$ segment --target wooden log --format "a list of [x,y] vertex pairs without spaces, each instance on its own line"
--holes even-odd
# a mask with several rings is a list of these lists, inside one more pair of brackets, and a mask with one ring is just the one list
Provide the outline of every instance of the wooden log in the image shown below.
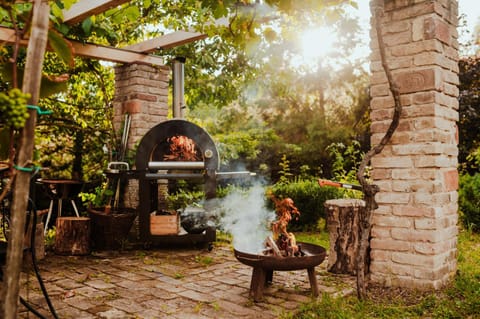
[[329,233],[330,246],[328,260],[327,270],[331,273],[356,275],[356,260],[358,252],[360,236],[359,232],[360,210],[365,210],[365,201],[357,199],[337,199],[335,200],[327,200],[324,205],[325,209],[327,226]]
[[[37,223],[35,226],[35,235],[34,233],[35,239],[35,247],[32,248],[30,244],[31,238],[28,238],[29,242],[28,243],[28,247],[35,250],[35,256],[37,260],[40,260],[44,259],[45,255],[45,239],[43,229],[43,223]],[[31,236],[31,234],[28,235]]]
[[270,236],[268,236],[265,241],[265,245],[272,250],[274,256],[283,256],[274,239]]
[[86,255],[90,254],[90,218],[86,217],[58,217],[56,221],[55,254],[64,255]]

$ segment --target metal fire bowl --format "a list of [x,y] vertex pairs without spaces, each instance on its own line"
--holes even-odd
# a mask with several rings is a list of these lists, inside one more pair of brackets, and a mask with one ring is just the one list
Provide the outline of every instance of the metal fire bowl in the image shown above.
[[234,253],[237,260],[246,265],[267,270],[289,271],[313,268],[323,262],[326,256],[326,249],[320,246],[308,243],[299,242],[296,244],[301,245],[302,250],[305,254],[305,256],[293,257],[285,257],[268,255],[254,254],[239,251],[234,248]]

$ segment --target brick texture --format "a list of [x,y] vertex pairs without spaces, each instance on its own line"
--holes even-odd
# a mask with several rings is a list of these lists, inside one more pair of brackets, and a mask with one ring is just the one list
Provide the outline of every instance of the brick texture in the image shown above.
[[[456,0],[393,0],[389,1],[371,0],[371,8],[385,4],[385,14],[380,17],[388,64],[401,95],[402,111],[400,122],[389,144],[371,160],[373,182],[381,188],[375,199],[380,207],[374,212],[371,245],[370,279],[375,282],[389,286],[401,286],[420,289],[439,289],[449,282],[456,270],[458,205],[458,174],[457,170],[458,138],[457,126],[458,116],[458,34],[456,30],[458,9]],[[381,62],[375,29],[373,30],[371,47],[373,51],[371,58],[371,145],[379,144],[390,124],[393,113],[394,103]],[[372,18],[372,27],[377,22]]]
[[[168,112],[168,85],[170,69],[167,67],[163,67],[134,64],[122,65],[115,67],[115,86],[116,92],[113,103],[114,109],[114,126],[117,136],[122,136],[125,118],[125,114],[131,115],[131,124],[127,143],[128,151],[134,151],[135,146],[148,131],[151,128],[162,121],[166,120]],[[138,203],[138,183],[132,179],[125,191],[124,198],[124,204],[128,207],[137,207]]]

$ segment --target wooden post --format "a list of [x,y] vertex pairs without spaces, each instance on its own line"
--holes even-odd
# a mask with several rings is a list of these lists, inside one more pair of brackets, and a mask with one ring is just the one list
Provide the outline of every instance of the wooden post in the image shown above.
[[[24,235],[24,231],[29,193],[29,189],[31,173],[18,170],[13,191],[13,198],[11,212],[12,217],[11,224],[11,236],[8,243],[7,252],[6,269],[3,284],[2,294],[0,299],[3,301],[0,317],[7,319],[13,319],[17,318],[17,312],[19,289],[20,272],[22,264]],[[32,29],[28,46],[24,77],[22,91],[31,95],[29,103],[35,105],[38,103],[44,54],[46,48],[49,20],[50,7],[47,1],[35,0],[33,7]],[[34,137],[37,115],[35,110],[30,110],[28,119],[25,125],[21,132],[21,138],[19,144],[17,165],[20,167],[28,166],[32,159],[34,144]]]
[[55,253],[62,255],[86,255],[90,254],[90,218],[84,217],[58,217],[56,221]]
[[330,245],[327,269],[331,273],[356,275],[356,262],[360,239],[359,226],[361,210],[365,210],[365,201],[357,199],[339,199],[335,200],[327,200],[324,205],[330,239]]

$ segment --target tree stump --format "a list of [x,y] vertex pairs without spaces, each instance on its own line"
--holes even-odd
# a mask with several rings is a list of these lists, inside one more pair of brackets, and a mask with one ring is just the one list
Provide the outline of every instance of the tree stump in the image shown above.
[[360,210],[365,209],[365,201],[357,199],[337,199],[335,200],[327,200],[324,205],[325,209],[326,221],[329,234],[330,248],[329,250],[327,271],[338,274],[345,274],[356,275],[356,260],[360,238],[359,227],[360,215],[359,217]]
[[88,255],[90,252],[90,218],[84,217],[58,217],[56,221],[55,251],[56,254],[65,255]]

